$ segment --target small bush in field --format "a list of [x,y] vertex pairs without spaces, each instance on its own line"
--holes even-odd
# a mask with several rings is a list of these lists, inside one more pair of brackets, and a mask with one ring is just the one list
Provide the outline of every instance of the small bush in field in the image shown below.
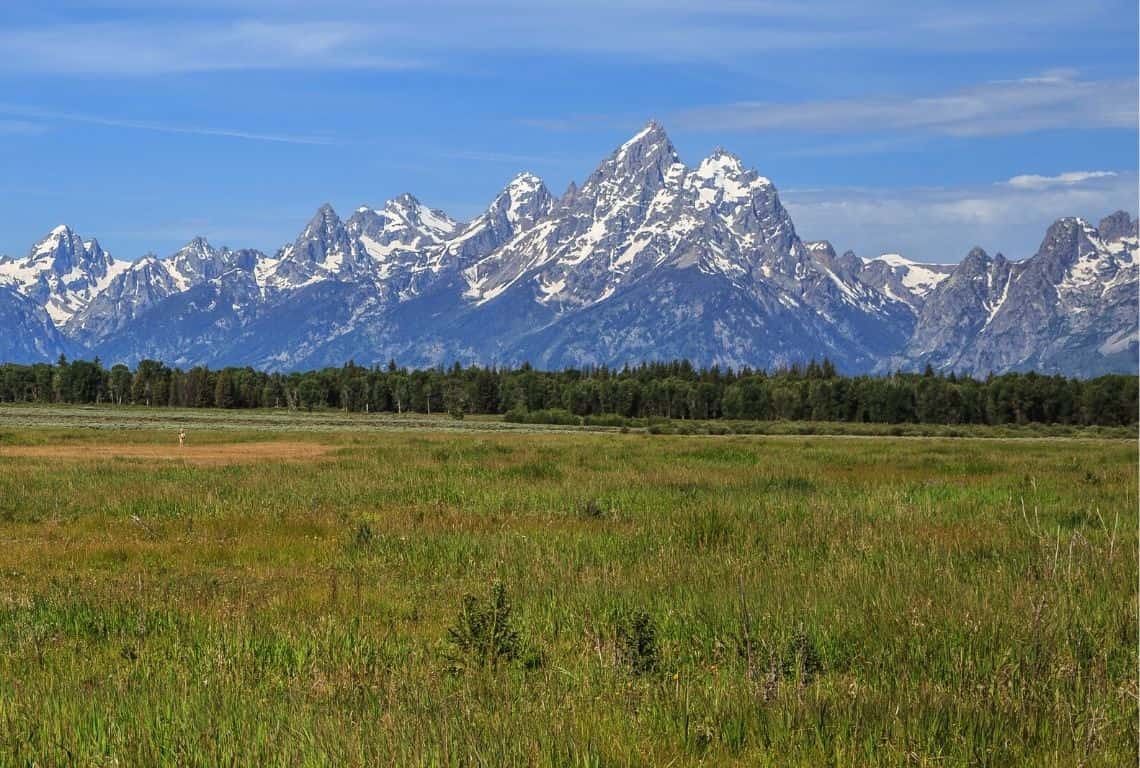
[[362,522],[358,524],[354,537],[354,542],[357,546],[362,548],[367,547],[373,542],[374,534],[370,526],[367,522]]
[[459,672],[475,667],[490,668],[522,658],[528,667],[538,666],[540,656],[525,649],[516,630],[512,625],[512,608],[503,582],[495,582],[486,600],[470,594],[464,595],[457,621],[448,631],[447,638],[454,650],[449,656],[452,672]]
[[580,509],[580,515],[585,518],[592,519],[597,519],[603,517],[604,511],[597,499],[589,499]]
[[634,674],[640,675],[656,672],[659,668],[660,660],[656,626],[651,616],[643,609],[636,609],[619,619],[616,629],[617,650],[621,661],[627,665]]
[[794,633],[785,650],[780,662],[780,669],[784,677],[791,678],[797,678],[804,684],[808,684],[819,674],[824,670],[824,665],[812,638],[801,629]]

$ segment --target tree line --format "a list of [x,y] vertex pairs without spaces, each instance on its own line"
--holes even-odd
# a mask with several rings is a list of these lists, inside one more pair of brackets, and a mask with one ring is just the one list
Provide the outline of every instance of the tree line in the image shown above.
[[54,364],[0,364],[0,402],[100,404],[202,408],[336,409],[353,412],[446,413],[459,417],[465,414],[515,414],[542,411],[564,411],[577,416],[617,415],[627,418],[793,420],[899,423],[998,424],[1045,423],[1114,426],[1137,424],[1139,378],[1131,375],[1107,375],[1087,380],[1027,373],[992,374],[983,380],[932,371],[875,376],[841,376],[827,360],[770,372],[748,369],[697,368],[685,361],[650,363],[618,369],[603,367],[541,371],[526,365],[514,368],[473,366],[411,370],[395,365],[364,367],[350,362],[342,367],[292,373],[266,372],[247,367],[181,369],[145,359],[133,370],[121,363],[106,369],[98,359],[69,361],[62,357]]

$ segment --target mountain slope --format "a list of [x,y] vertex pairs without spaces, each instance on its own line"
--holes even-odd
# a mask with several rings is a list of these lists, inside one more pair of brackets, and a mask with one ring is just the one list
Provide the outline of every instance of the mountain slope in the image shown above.
[[929,363],[938,369],[955,370],[981,375],[991,371],[1024,370],[1092,375],[1117,370],[1135,371],[1137,356],[1137,268],[1139,252],[1135,224],[1126,213],[1118,212],[1102,221],[1097,228],[1078,218],[1060,219],[1050,227],[1036,255],[1022,262],[1010,263],[1000,255],[992,259],[977,248],[930,293],[918,316],[915,332],[902,356],[895,363],[917,366]]
[[75,352],[74,346],[59,332],[42,306],[20,292],[11,283],[0,283],[0,339],[0,361],[20,363],[53,362],[62,354],[71,355]]

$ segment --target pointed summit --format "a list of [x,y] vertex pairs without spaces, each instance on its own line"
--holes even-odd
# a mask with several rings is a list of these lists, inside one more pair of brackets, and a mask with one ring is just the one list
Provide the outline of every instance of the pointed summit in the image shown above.
[[61,224],[55,227],[45,236],[34,245],[28,257],[29,262],[46,256],[55,256],[67,251],[82,251],[83,247],[82,241],[69,226]]
[[1128,212],[1121,210],[1117,211],[1102,219],[1097,226],[1098,231],[1105,242],[1112,242],[1128,237],[1137,237],[1139,222],[1133,220]]
[[650,163],[657,164],[663,161],[665,168],[677,161],[677,154],[663,126],[654,120],[650,120],[643,128],[618,148],[610,161],[615,165],[627,168],[640,167]]
[[501,235],[509,230],[512,235],[519,227],[527,228],[547,214],[553,207],[553,198],[541,178],[529,172],[524,172],[517,175],[499,195],[491,205],[485,215],[490,219],[506,219],[495,224]]
[[641,129],[622,145],[622,148],[641,143],[660,143],[669,141],[668,136],[662,124],[654,119],[650,119]]
[[339,218],[331,204],[326,202],[319,207],[310,221],[310,223],[318,221],[339,220]]
[[518,190],[533,190],[545,185],[543,180],[538,176],[528,171],[522,171],[517,174],[508,185],[505,191]]
[[32,248],[25,260],[26,265],[37,265],[36,269],[49,270],[59,276],[71,274],[77,271],[102,276],[113,262],[112,256],[101,249],[97,242],[93,240],[87,243],[67,225],[58,225]]
[[496,197],[482,214],[471,222],[449,244],[441,254],[439,264],[450,263],[464,270],[476,260],[489,254],[520,232],[529,228],[552,211],[556,202],[540,177],[528,172],[523,172],[516,175]]
[[666,175],[673,166],[679,164],[677,152],[660,124],[651,120],[646,126],[619,147],[602,162],[570,199],[564,198],[563,205],[610,208],[620,209],[631,203],[637,207],[647,204],[664,184]]
[[330,203],[324,203],[317,210],[295,242],[281,251],[281,258],[314,264],[325,262],[331,253],[348,253],[350,246],[343,224]]
[[210,250],[211,246],[205,236],[195,236],[179,251],[193,251],[200,252]]
[[1066,217],[1057,220],[1049,227],[1037,253],[1037,257],[1045,257],[1052,260],[1069,261],[1079,258],[1084,255],[1096,251],[1096,246],[1091,240],[1098,235],[1084,219],[1073,217]]
[[967,254],[962,264],[977,268],[985,268],[991,260],[989,255],[981,246],[974,246]]
[[204,236],[196,236],[172,256],[170,260],[171,265],[182,275],[193,282],[215,278],[225,270],[228,253],[226,249],[219,250],[210,245]]
[[412,238],[425,238],[430,241],[439,242],[455,232],[458,224],[444,212],[429,208],[413,195],[406,192],[386,202],[382,214],[385,220],[384,229],[389,232],[407,230]]

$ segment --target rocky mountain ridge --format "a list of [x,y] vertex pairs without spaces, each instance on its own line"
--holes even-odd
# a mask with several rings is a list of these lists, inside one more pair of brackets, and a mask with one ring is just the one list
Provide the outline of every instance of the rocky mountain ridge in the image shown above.
[[0,259],[1,358],[16,361],[51,359],[60,353],[96,355],[109,362],[155,358],[176,365],[233,364],[285,369],[395,360],[413,366],[469,362],[557,367],[686,357],[695,363],[768,368],[827,357],[845,372],[881,372],[926,366],[966,373],[1030,369],[1084,376],[1137,369],[1137,223],[1120,211],[1095,226],[1074,217],[1056,221],[1035,256],[1018,262],[976,248],[958,265],[930,265],[889,253],[870,260],[836,252],[828,242],[802,242],[772,183],[725,150],[717,150],[692,167],[684,165],[661,125],[651,122],[608,156],[586,180],[557,199],[533,174],[518,174],[477,218],[462,224],[405,193],[377,208],[361,206],[345,221],[328,204],[321,207],[294,241],[273,254],[217,247],[198,237],[169,257],[120,261],[66,227],[57,227],[22,259]]

